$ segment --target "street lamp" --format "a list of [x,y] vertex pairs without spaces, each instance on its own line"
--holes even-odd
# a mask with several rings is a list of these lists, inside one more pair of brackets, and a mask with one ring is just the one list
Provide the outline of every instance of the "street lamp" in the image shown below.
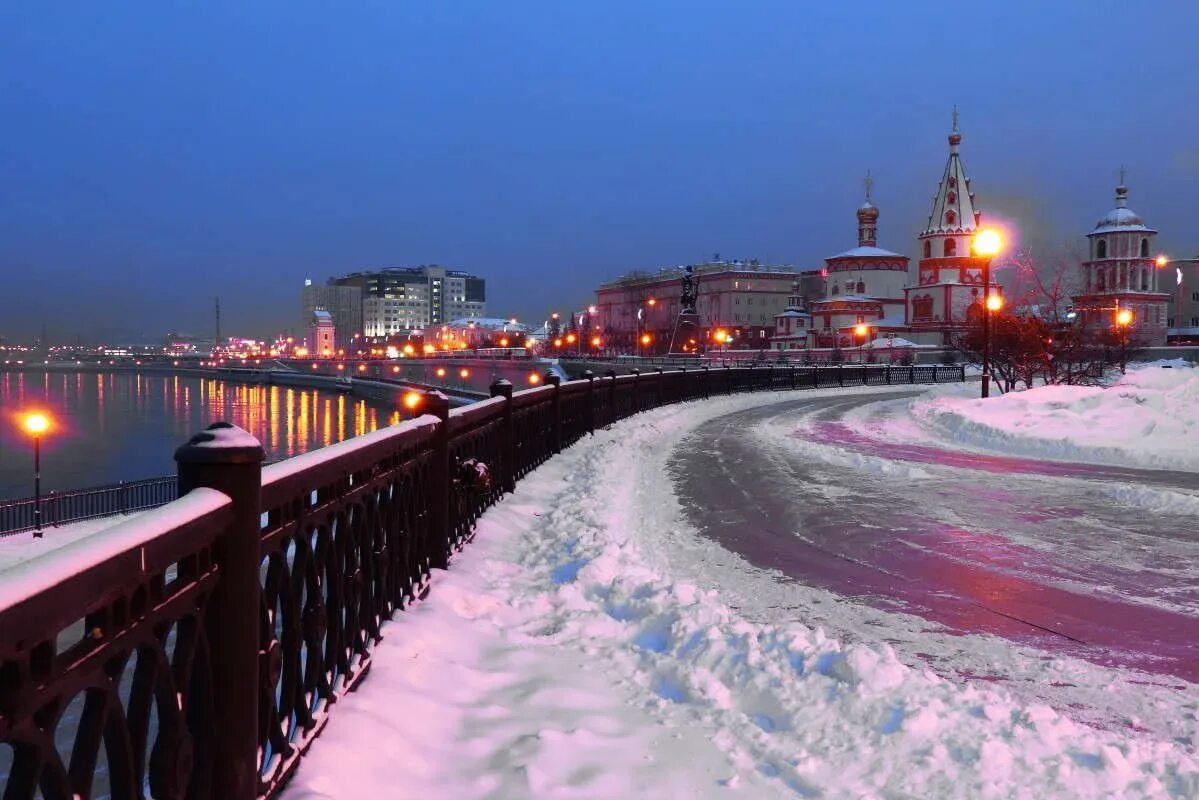
[[975,254],[983,258],[983,296],[984,300],[981,398],[989,397],[990,371],[990,352],[991,318],[992,313],[1002,307],[1002,298],[991,293],[990,271],[992,258],[1002,250],[1003,242],[1000,233],[993,229],[982,229],[974,235],[972,245]]
[[855,338],[859,340],[859,358],[860,362],[864,363],[864,348],[869,331],[869,327],[864,323],[857,323],[854,327]]
[[42,523],[40,477],[40,443],[42,435],[49,431],[51,424],[50,418],[46,414],[39,412],[32,412],[25,415],[22,420],[22,425],[26,433],[32,437],[34,448],[34,488],[35,492],[34,505],[34,521],[35,525],[34,538],[42,538]]
[[1115,315],[1115,321],[1120,341],[1121,351],[1121,359],[1120,366],[1122,375],[1126,373],[1126,349],[1128,334],[1128,329],[1133,321],[1133,312],[1127,308],[1117,308]]

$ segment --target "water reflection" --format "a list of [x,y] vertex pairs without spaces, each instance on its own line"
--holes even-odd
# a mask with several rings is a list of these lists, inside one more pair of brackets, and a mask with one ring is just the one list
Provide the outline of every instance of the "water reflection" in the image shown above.
[[218,420],[227,420],[253,433],[262,442],[271,461],[285,458],[399,421],[398,411],[381,403],[309,389],[226,383],[212,379],[159,375],[63,373],[0,374],[0,499],[32,495],[32,448],[17,428],[17,414],[37,406],[54,416],[57,428],[43,440],[43,491],[55,491],[170,474],[174,471],[173,450],[193,433]]

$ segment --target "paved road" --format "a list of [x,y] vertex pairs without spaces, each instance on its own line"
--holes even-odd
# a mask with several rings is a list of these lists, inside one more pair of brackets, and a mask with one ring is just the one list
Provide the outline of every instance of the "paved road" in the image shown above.
[[859,405],[908,396],[909,391],[848,397],[814,397],[762,407],[720,418],[690,435],[672,456],[671,471],[692,522],[705,533],[758,566],[777,569],[794,578],[882,608],[901,610],[944,624],[954,631],[991,633],[1046,650],[1069,653],[1101,664],[1129,666],[1199,682],[1199,537],[1193,516],[1140,512],[1114,500],[1112,493],[1128,482],[1187,491],[1199,490],[1199,476],[1189,473],[1112,468],[980,455],[877,441],[839,422],[845,412]]

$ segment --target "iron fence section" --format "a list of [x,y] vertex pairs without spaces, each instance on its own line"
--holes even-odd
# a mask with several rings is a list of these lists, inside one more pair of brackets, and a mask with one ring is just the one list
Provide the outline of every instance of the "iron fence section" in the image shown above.
[[[94,561],[75,561],[61,579],[43,576],[33,589],[0,585],[0,775],[5,800],[160,797],[189,799],[275,797],[322,731],[338,701],[367,675],[385,622],[427,591],[433,570],[445,567],[472,535],[477,518],[529,471],[590,432],[648,408],[735,392],[965,379],[958,366],[799,366],[713,367],[590,378],[515,392],[507,381],[496,382],[489,400],[452,410],[442,394],[425,394],[425,416],[263,468],[260,446],[234,429],[228,454],[199,435],[177,454],[183,498],[119,527],[120,537],[142,532],[134,546],[119,537]],[[149,488],[126,508],[159,497]]]
[[[68,523],[141,511],[165,505],[177,498],[176,476],[167,476],[70,491],[49,493],[41,499],[42,527],[56,527]],[[0,536],[33,530],[35,526],[34,510],[36,505],[34,498],[23,498],[18,500],[0,501]]]

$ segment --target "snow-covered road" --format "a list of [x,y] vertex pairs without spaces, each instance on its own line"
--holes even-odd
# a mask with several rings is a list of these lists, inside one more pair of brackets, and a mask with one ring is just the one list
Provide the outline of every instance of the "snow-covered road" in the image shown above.
[[[1133,530],[1134,546],[1100,573],[1077,565],[1124,552],[1116,541],[1089,555],[1074,538],[1059,552],[1031,517],[1057,509],[1050,522],[1081,541],[1085,524],[1111,525],[1111,519],[1068,513],[1070,491],[1095,491],[1111,503],[1144,501],[1083,479],[983,474],[971,484],[938,479],[949,468],[879,455],[793,433],[836,421],[859,397],[882,398],[877,389],[743,395],[657,409],[596,433],[539,468],[479,521],[478,538],[434,581],[432,594],[386,627],[369,680],[342,704],[287,791],[287,798],[764,797],[1199,797],[1199,699],[1194,685],[1174,676],[1185,650],[1164,667],[1131,657],[1138,647],[1106,660],[1061,636],[961,601],[972,594],[1001,609],[1032,588],[1086,597],[1100,581],[1107,603],[1179,620],[1195,596],[1169,590],[1170,569],[1186,570],[1195,544],[1182,536],[1150,542]],[[953,618],[937,618],[931,592],[918,601],[886,587],[912,582],[900,569],[925,561],[938,566],[917,580],[940,585]],[[769,563],[796,551],[829,566],[801,582]],[[1010,537],[995,523],[1020,504],[1029,516]],[[1161,585],[1120,579],[1128,565],[1161,578]],[[813,537],[797,522],[842,519]],[[908,520],[907,531],[890,528],[896,517]]]

